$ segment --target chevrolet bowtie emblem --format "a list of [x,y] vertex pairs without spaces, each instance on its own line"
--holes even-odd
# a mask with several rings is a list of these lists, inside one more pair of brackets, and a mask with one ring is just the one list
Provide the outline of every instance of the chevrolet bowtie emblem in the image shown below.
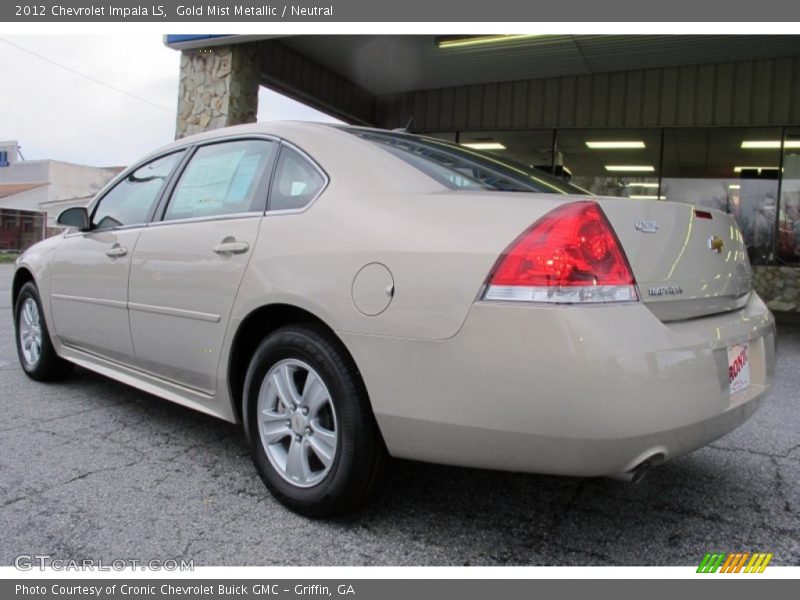
[[716,253],[721,253],[724,247],[724,243],[722,239],[716,236],[713,236],[708,239],[708,248]]

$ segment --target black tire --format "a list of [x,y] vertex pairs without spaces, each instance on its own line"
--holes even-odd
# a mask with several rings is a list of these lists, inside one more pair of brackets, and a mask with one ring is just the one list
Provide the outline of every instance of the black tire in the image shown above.
[[[15,323],[15,337],[17,350],[20,363],[25,373],[32,379],[42,382],[56,381],[66,377],[73,371],[73,364],[63,359],[57,355],[51,341],[49,332],[36,285],[32,282],[28,282],[23,285],[17,298],[14,311]],[[38,313],[39,325],[41,329],[41,349],[38,358],[33,362],[29,362],[24,354],[20,332],[20,319],[23,308],[27,300],[31,300],[35,303]]]
[[[354,511],[365,503],[382,482],[388,460],[388,455],[372,411],[363,381],[351,358],[340,342],[323,328],[313,324],[298,324],[280,328],[268,336],[256,349],[246,376],[244,390],[244,423],[248,439],[252,445],[254,462],[259,475],[270,490],[284,505],[303,515],[316,518],[340,515]],[[287,480],[271,462],[259,431],[259,421],[256,417],[259,391],[270,369],[286,360],[302,361],[313,369],[327,388],[330,403],[335,411],[337,444],[334,458],[323,478],[309,487],[300,487]]]

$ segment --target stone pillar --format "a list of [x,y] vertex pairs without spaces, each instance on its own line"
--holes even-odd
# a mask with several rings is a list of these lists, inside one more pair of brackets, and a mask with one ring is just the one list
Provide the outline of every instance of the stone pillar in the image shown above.
[[774,312],[800,314],[800,267],[772,266],[753,266],[753,281],[756,291]]
[[221,46],[205,49],[184,50],[181,54],[178,111],[176,130],[176,139],[189,135],[222,127],[256,121],[259,83],[259,77],[257,44],[243,44],[231,46]]

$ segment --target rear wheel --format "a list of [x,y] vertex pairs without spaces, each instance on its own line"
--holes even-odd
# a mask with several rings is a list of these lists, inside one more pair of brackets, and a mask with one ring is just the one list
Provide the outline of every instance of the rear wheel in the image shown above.
[[32,282],[28,282],[22,288],[17,298],[15,309],[16,342],[19,359],[23,369],[28,376],[37,381],[52,381],[64,378],[72,372],[73,364],[58,357],[51,342],[49,332],[44,318],[37,287]]
[[264,340],[255,352],[246,377],[246,425],[253,448],[256,468],[267,486],[279,500],[297,512],[314,517],[331,516],[352,511],[364,503],[380,484],[387,459],[386,451],[371,410],[364,385],[351,359],[339,342],[323,329],[312,325],[294,325],[277,330]]

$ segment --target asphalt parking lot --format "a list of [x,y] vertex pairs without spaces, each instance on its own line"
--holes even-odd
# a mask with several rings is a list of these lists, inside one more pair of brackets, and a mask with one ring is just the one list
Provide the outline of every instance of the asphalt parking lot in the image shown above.
[[311,521],[293,514],[274,501],[258,479],[239,428],[156,398],[80,369],[66,382],[44,385],[27,380],[17,363],[10,306],[11,266],[0,264],[0,564],[9,565],[20,554],[43,554],[66,559],[191,559],[201,565],[693,565],[708,551],[758,551],[774,553],[773,564],[800,565],[800,328],[780,329],[776,388],[767,404],[743,427],[705,449],[662,466],[639,484],[479,471],[397,461],[385,489],[371,506],[354,516],[330,522]]

